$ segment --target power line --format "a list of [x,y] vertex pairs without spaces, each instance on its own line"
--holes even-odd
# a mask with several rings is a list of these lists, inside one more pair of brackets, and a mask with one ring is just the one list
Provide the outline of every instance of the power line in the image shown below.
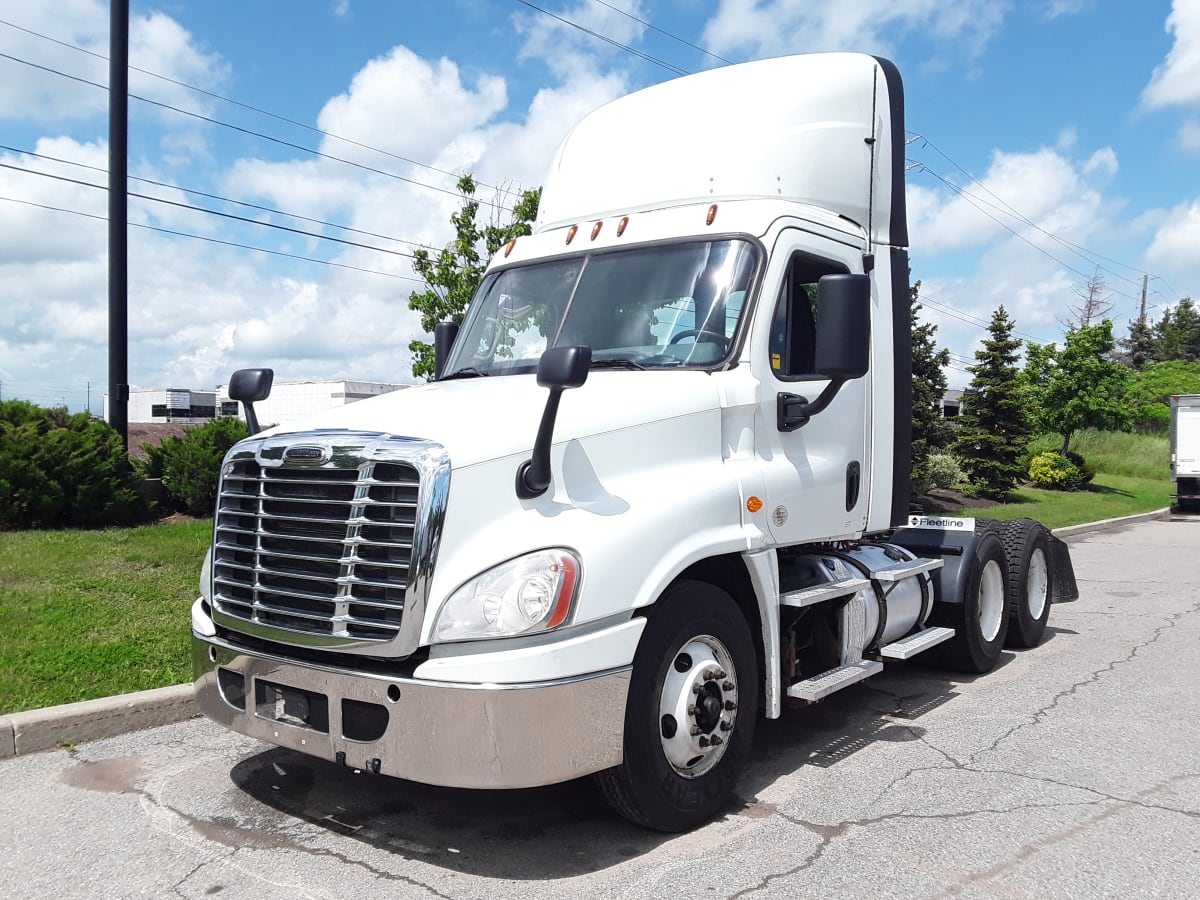
[[[1141,273],[1141,269],[1123,263],[1062,238],[1039,225],[1027,217],[972,175],[924,135],[914,133],[913,140],[921,140],[923,146],[928,146],[945,159],[961,173],[1000,203],[1010,215],[1040,232],[1087,261],[1114,276],[1137,286],[1139,282],[1096,263],[1093,257],[1107,261],[1131,271]],[[918,168],[928,168],[918,162]],[[982,198],[975,198],[986,203]],[[989,203],[994,208],[999,208]]]
[[[1028,238],[983,208],[982,203],[996,208],[993,204],[976,197],[931,169],[927,166],[918,162],[918,171],[926,172],[957,194],[969,204],[1016,237],[1069,271],[1085,279],[1090,279],[1092,276],[1072,266]],[[1136,302],[1139,298],[1118,290],[1109,288],[1112,292]]]
[[691,74],[689,71],[608,37],[571,20],[556,14],[536,5],[528,0],[516,0],[516,2],[587,34],[592,37],[619,49],[626,51],[644,60],[680,76]]
[[[146,69],[130,65],[130,69],[192,91],[311,132],[384,155],[406,163],[457,179],[458,174],[390,152],[313,126],[270,111]],[[102,54],[63,40],[30,29],[0,18],[1,24],[38,38],[88,55],[107,63],[108,57]],[[476,180],[478,186],[498,191],[499,187]]]
[[[359,169],[371,173],[380,175],[422,188],[458,198],[462,196],[459,192],[415,180],[398,174],[343,158],[230,123],[135,94],[129,93],[129,97],[154,106],[276,144]],[[65,78],[102,89],[107,90],[105,85],[43,65],[1,52],[0,57]],[[512,212],[511,208],[486,200],[472,199],[476,202],[502,212]]]
[[651,23],[615,6],[603,0],[594,0],[592,1],[618,13],[652,30],[700,52],[709,57],[729,65],[734,65],[732,61],[711,52],[673,33],[656,26]]
[[[424,280],[408,276],[284,252],[251,245],[173,230],[141,223],[129,222],[130,226],[174,236],[188,238],[246,250],[334,267],[424,284]],[[95,214],[0,195],[0,200],[62,213],[72,214],[100,221],[108,221],[108,216]]]
[[[127,196],[190,210],[254,225],[283,231],[307,237],[398,256],[408,259],[415,259],[414,254],[378,247],[344,239],[238,215],[130,191]],[[8,169],[100,190],[107,191],[107,187],[67,177],[25,168],[5,163],[0,163],[0,168]]]
[[[428,244],[376,233],[290,212],[273,207],[234,199],[188,187],[136,176],[130,176],[130,180],[165,188],[178,190],[184,193],[271,213],[349,232],[404,244],[440,253],[439,248]],[[106,174],[107,168],[93,166],[75,161],[0,144],[1,150],[81,168],[88,170]],[[23,169],[34,174],[47,174],[35,170]],[[93,186],[107,188],[100,185],[89,185]]]

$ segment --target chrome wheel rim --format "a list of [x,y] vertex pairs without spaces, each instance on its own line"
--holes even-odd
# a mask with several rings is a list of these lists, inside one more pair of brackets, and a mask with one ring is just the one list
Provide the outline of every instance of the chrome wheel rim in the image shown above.
[[721,641],[710,635],[701,635],[688,640],[671,658],[663,685],[659,705],[659,735],[665,758],[675,772],[684,778],[696,778],[711,770],[726,752],[737,714],[737,676],[730,653]]

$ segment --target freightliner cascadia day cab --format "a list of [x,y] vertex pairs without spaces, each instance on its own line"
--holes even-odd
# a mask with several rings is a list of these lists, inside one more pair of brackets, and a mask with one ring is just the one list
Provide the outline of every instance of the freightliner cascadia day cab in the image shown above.
[[1180,511],[1200,511],[1200,394],[1172,395],[1170,403],[1170,468],[1171,478],[1175,483],[1176,493],[1171,496]]
[[[966,672],[992,669],[1005,643],[1029,648],[1041,640],[1052,601],[1072,598],[1074,580],[1065,546],[1031,519],[1008,524],[909,516],[911,359],[901,77],[888,60],[838,53],[763,60],[683,77],[619,99],[586,116],[565,138],[548,173],[534,234],[510,242],[492,262],[460,326],[438,326],[436,381],[323,413],[300,426],[259,432],[232,448],[223,465],[212,547],[192,616],[196,695],[202,712],[228,728],[359,770],[444,786],[517,789],[592,775],[615,810],[641,825],[672,832],[692,827],[728,808],[759,717],[779,718],[786,700],[809,704],[927,649]],[[236,372],[229,392],[248,406],[268,395],[270,370]]]

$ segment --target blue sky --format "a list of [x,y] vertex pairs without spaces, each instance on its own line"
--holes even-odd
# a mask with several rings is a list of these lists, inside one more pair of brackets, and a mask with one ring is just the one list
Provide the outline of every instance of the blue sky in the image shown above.
[[[1025,338],[1056,341],[1086,279],[1103,277],[1119,335],[1137,310],[1144,273],[1152,319],[1184,296],[1200,296],[1200,0],[860,0],[852,3],[815,0],[409,0],[405,3],[196,0],[149,4],[132,2],[131,64],[171,80],[131,73],[131,100],[130,167],[132,190],[183,205],[130,200],[130,380],[134,387],[214,387],[243,365],[271,365],[281,380],[345,378],[410,381],[407,344],[419,327],[406,302],[414,283],[404,241],[440,245],[447,240],[455,173],[471,171],[485,184],[481,197],[539,184],[559,138],[582,114],[615,96],[687,71],[791,52],[848,49],[888,55],[904,74],[907,100],[911,258],[941,343],[953,352],[952,385],[966,384],[965,368],[993,310],[1003,302]],[[89,381],[94,412],[107,379],[105,192],[60,179],[105,183],[107,96],[107,62],[108,6],[95,0],[34,0],[0,12],[0,146],[0,231],[0,395],[84,409]],[[371,245],[366,249],[188,210],[196,206]],[[714,111],[735,126],[738,110]]]

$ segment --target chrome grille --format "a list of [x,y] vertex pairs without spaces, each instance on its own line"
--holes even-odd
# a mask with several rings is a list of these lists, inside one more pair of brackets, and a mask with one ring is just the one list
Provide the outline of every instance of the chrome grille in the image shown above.
[[355,468],[265,467],[255,458],[241,457],[229,462],[223,475],[217,510],[213,559],[213,596],[217,610],[240,621],[316,636],[375,642],[393,641],[401,626],[415,542],[420,474],[408,463],[367,461]]

